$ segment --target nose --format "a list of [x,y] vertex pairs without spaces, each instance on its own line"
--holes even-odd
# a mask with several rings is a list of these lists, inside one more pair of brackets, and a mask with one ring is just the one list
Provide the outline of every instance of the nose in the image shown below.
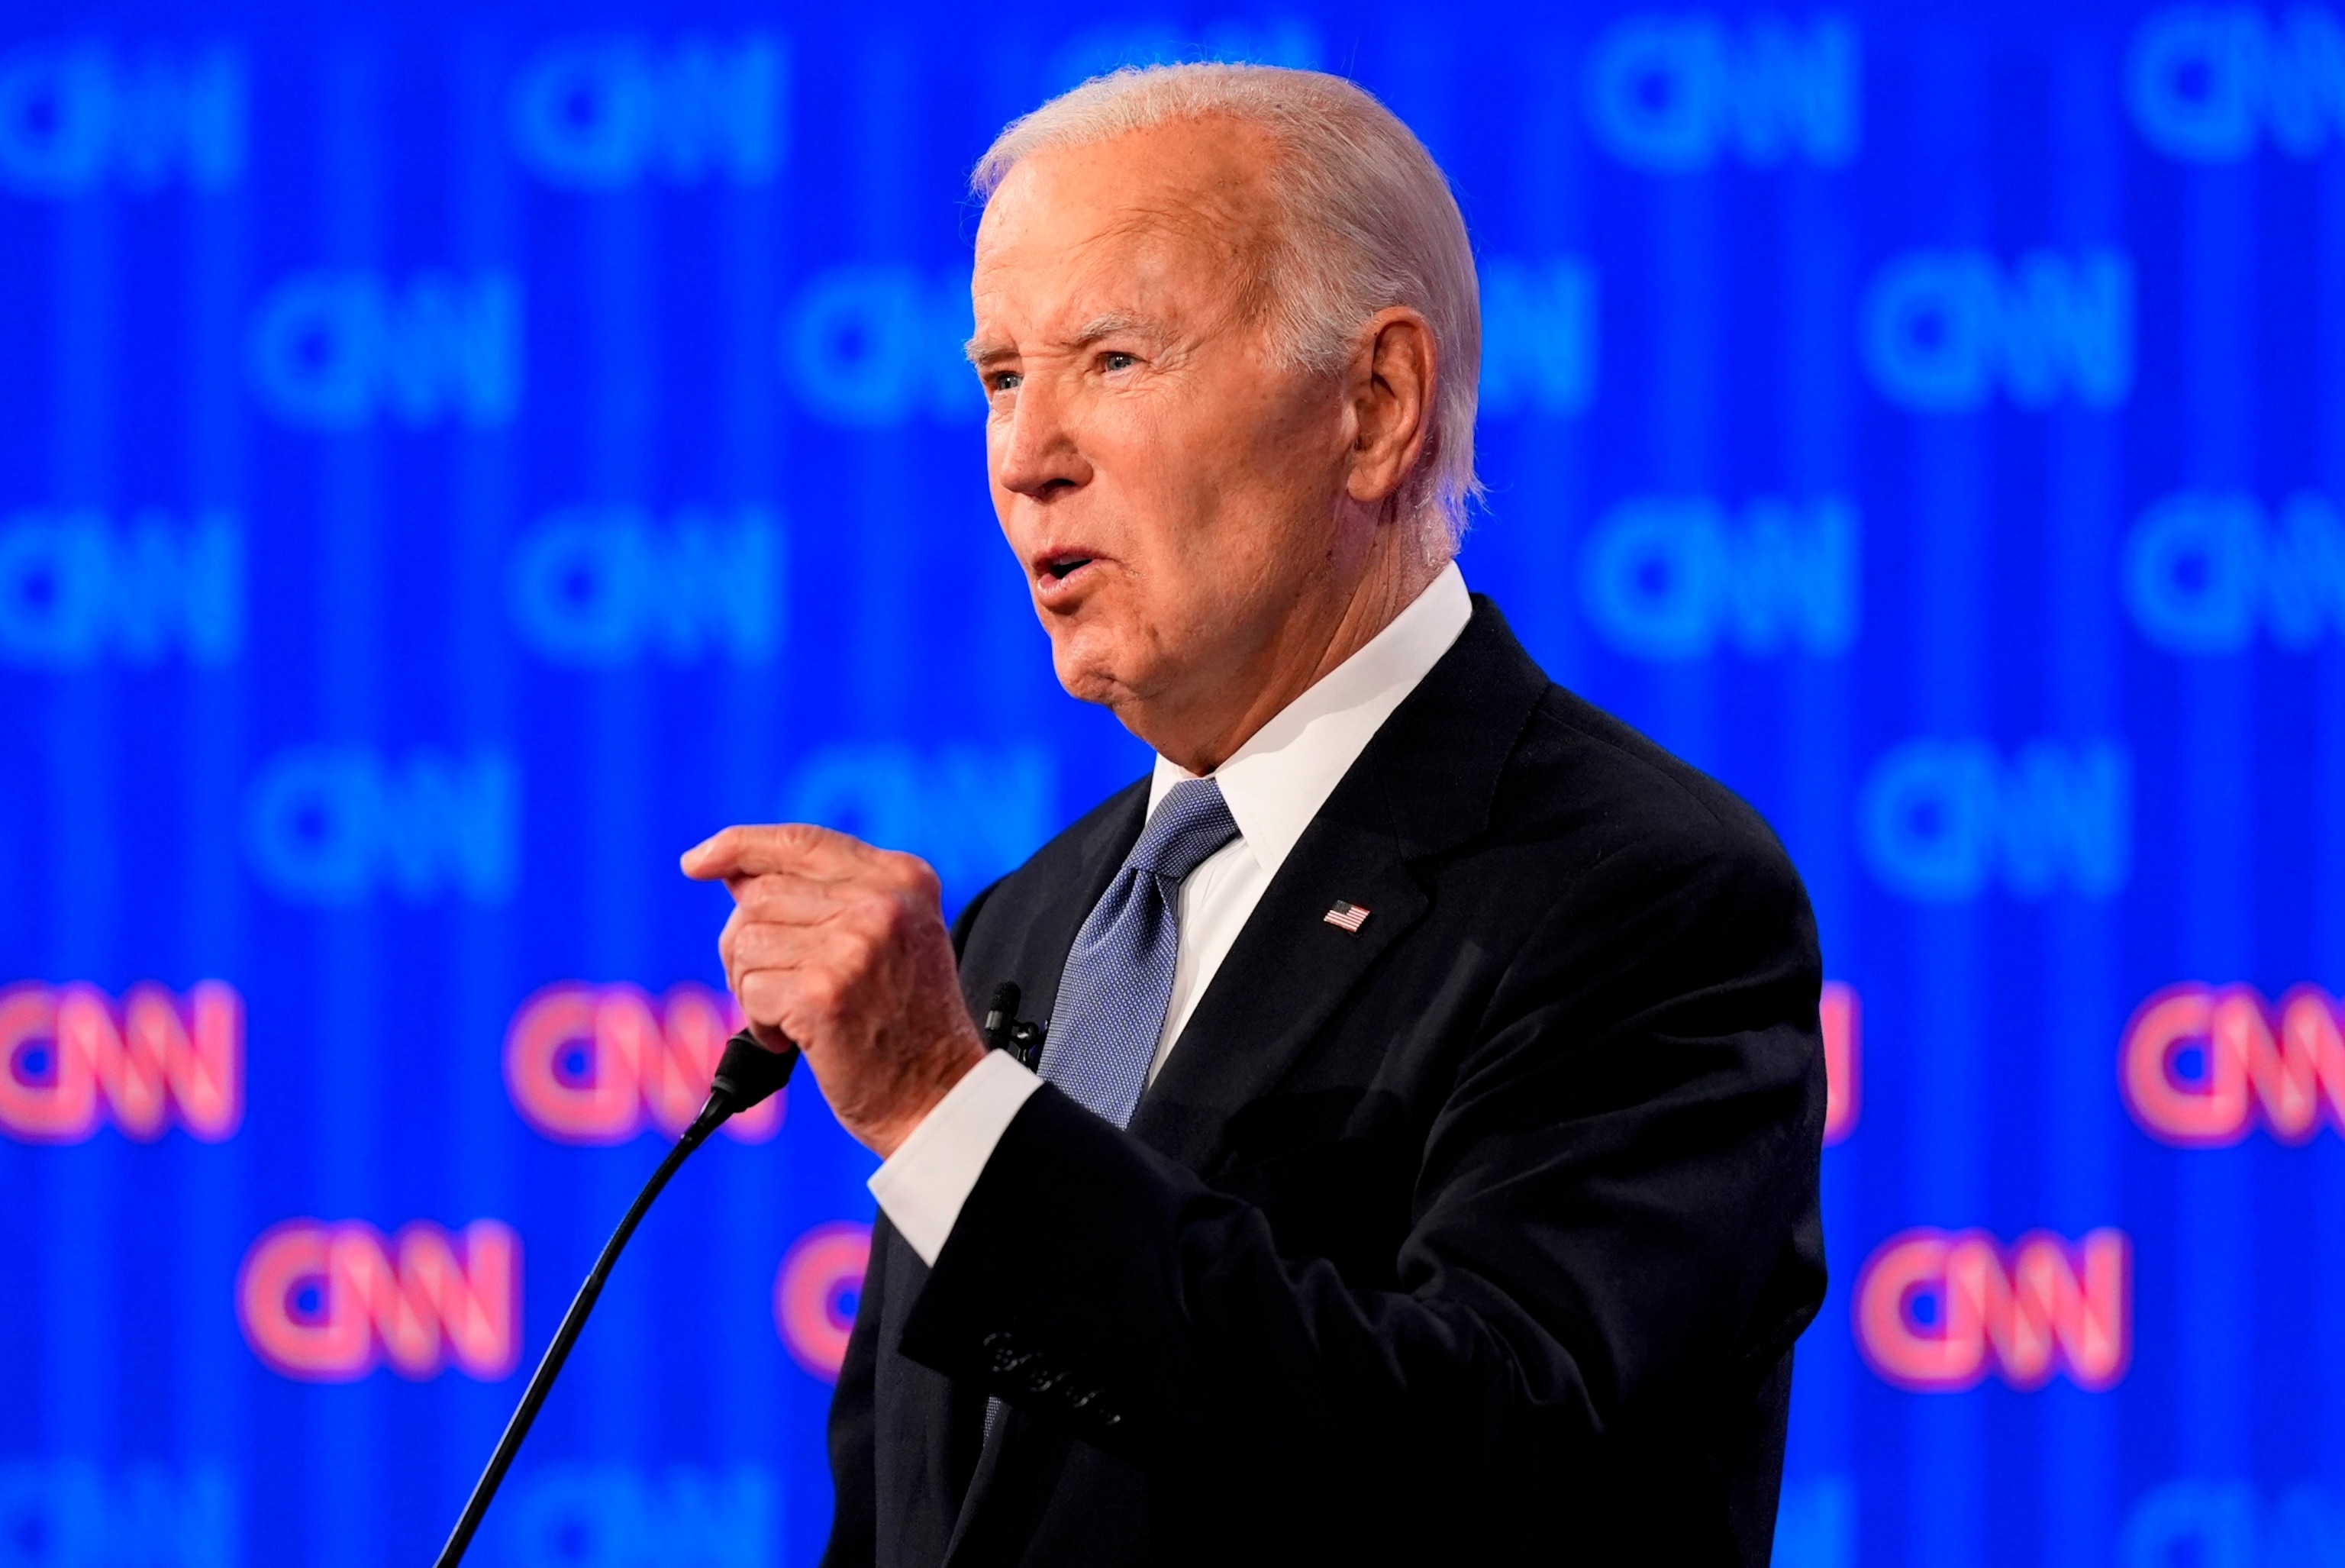
[[1011,409],[995,429],[995,481],[1005,490],[1032,500],[1047,502],[1088,484],[1092,472],[1071,425],[1062,397],[1048,377],[1034,375],[1019,387]]

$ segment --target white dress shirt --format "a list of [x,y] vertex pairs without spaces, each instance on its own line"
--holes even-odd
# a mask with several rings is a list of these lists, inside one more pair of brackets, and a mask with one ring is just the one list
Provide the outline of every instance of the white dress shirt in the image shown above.
[[[1274,716],[1213,773],[1240,834],[1198,866],[1180,886],[1176,966],[1168,1010],[1149,1073],[1152,1082],[1264,891],[1314,818],[1378,729],[1464,631],[1472,611],[1462,575],[1454,561],[1378,635]],[[996,1051],[959,1080],[867,1184],[890,1221],[925,1262],[933,1264],[999,1140],[1040,1079],[1004,1052]],[[1172,787],[1194,776],[1160,756],[1155,765],[1147,808],[1152,815]]]

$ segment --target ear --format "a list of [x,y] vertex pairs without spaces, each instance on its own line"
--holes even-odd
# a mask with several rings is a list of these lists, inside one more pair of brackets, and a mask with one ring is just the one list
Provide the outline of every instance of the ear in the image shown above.
[[1428,324],[1417,311],[1405,307],[1389,307],[1372,319],[1364,331],[1351,369],[1349,388],[1355,431],[1346,486],[1352,500],[1376,506],[1396,495],[1424,458],[1432,434],[1432,416],[1437,373],[1437,349]]

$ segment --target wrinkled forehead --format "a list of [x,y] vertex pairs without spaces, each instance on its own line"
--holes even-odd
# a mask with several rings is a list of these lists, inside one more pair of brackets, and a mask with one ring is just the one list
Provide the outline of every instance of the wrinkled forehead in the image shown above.
[[1267,177],[1268,140],[1252,127],[1224,121],[1186,123],[1132,132],[1103,142],[1037,150],[1015,166],[987,204],[977,239],[974,286],[980,318],[991,308],[1030,314],[1061,304],[1072,309],[1167,304],[1176,295],[1202,306],[1219,295],[1232,309],[1247,307],[1280,231]]

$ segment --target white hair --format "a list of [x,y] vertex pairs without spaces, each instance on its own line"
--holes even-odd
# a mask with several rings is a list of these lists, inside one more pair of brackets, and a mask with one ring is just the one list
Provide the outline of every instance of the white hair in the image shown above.
[[1435,341],[1436,380],[1428,439],[1398,498],[1405,515],[1438,524],[1443,555],[1455,551],[1479,484],[1474,472],[1473,447],[1481,341],[1477,270],[1462,215],[1444,173],[1409,127],[1368,93],[1349,80],[1324,73],[1256,65],[1199,63],[1118,69],[1078,86],[1006,127],[974,168],[974,193],[989,199],[1019,161],[1040,149],[1088,145],[1170,123],[1225,117],[1266,133],[1279,154],[1265,174],[1279,231],[1264,280],[1265,310],[1274,342],[1288,363],[1332,374],[1351,360],[1367,321],[1380,310],[1401,305],[1422,314]]

